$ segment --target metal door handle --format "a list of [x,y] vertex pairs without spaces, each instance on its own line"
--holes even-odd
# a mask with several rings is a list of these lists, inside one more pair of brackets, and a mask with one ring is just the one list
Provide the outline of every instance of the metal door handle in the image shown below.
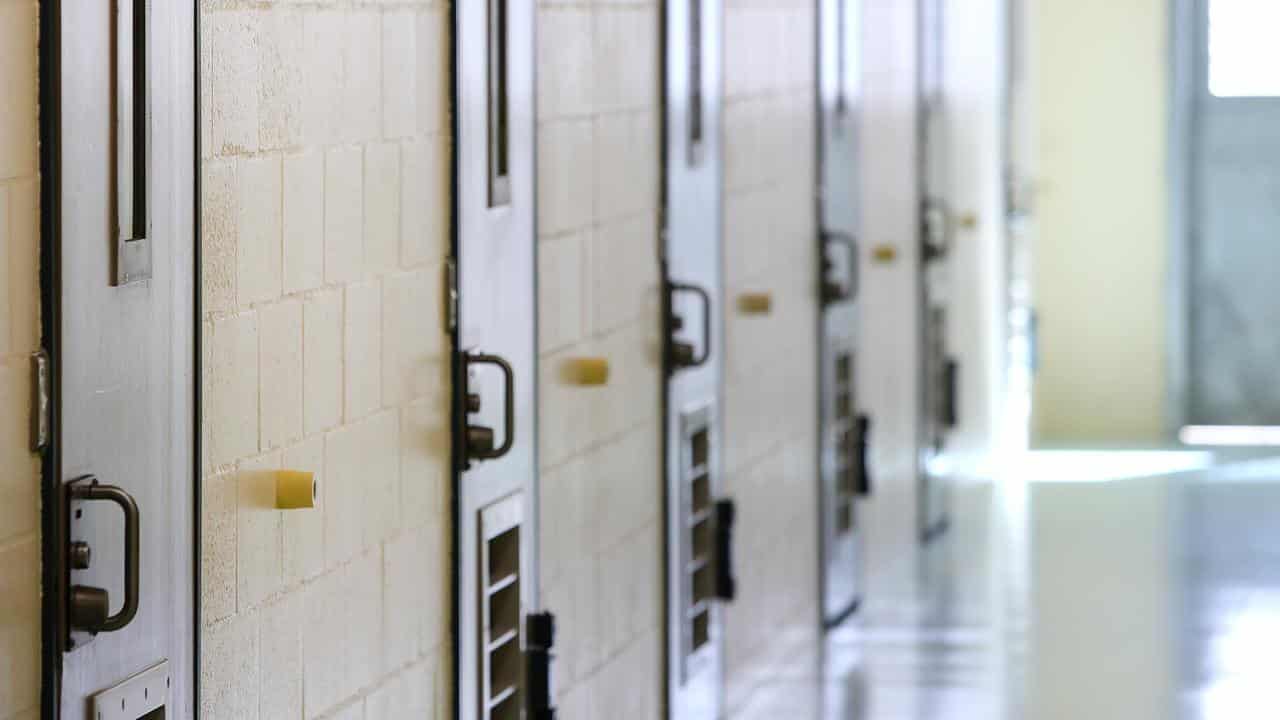
[[[698,296],[702,302],[703,335],[702,340],[702,351],[700,355],[692,355],[685,357],[673,352],[672,363],[677,368],[697,367],[706,363],[710,356],[712,348],[711,313],[711,301],[709,293],[700,286],[672,282],[668,286],[669,295],[673,298],[675,294],[682,292],[691,293]],[[675,331],[679,330],[683,324],[682,320],[672,311],[669,318],[669,341],[674,351],[678,344],[675,339]]]
[[856,465],[858,480],[856,490],[859,496],[870,496],[872,492],[872,481],[869,471],[868,457],[869,453],[869,439],[871,424],[870,417],[864,414],[857,417],[856,422],[856,450],[857,454]]
[[[504,403],[504,435],[502,445],[496,448],[481,448],[473,445],[469,447],[469,454],[472,459],[489,460],[500,458],[509,452],[514,442],[515,384],[514,372],[510,364],[500,356],[485,354],[467,354],[466,359],[468,366],[475,364],[486,364],[498,367],[503,373],[505,382]],[[468,432],[479,428],[475,426],[468,426]],[[472,397],[468,394],[469,402]]]
[[[823,251],[822,265],[823,269],[822,290],[822,299],[824,304],[828,305],[853,299],[857,296],[859,289],[859,259],[857,241],[851,234],[833,231],[824,231],[822,235]],[[826,255],[826,247],[834,242],[842,245],[847,249],[848,263],[847,268],[849,279],[848,286],[842,287],[829,279],[827,275],[834,265]]]
[[[99,484],[95,479],[87,483],[71,485],[70,499],[88,501],[106,501],[115,503],[123,511],[125,522],[125,600],[120,611],[91,627],[82,628],[91,632],[110,632],[119,630],[128,625],[135,617],[139,602],[139,536],[140,514],[136,503],[130,494],[119,487]],[[80,586],[72,587],[72,596],[74,601]],[[105,591],[99,594],[105,604]]]

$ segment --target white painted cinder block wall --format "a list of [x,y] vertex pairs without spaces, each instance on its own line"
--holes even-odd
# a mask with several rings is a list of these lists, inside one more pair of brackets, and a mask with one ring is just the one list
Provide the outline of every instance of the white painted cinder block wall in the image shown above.
[[[539,397],[543,602],[559,616],[555,680],[561,716],[568,720],[593,720],[620,713],[630,720],[654,720],[662,716],[663,669],[661,397],[662,391],[658,250],[660,160],[660,14],[657,0],[593,3],[540,0],[538,8],[538,173]],[[606,387],[579,387],[565,381],[565,363],[584,357],[607,358],[611,373]]]
[[30,354],[38,348],[40,333],[38,279],[37,6],[33,0],[0,0],[0,139],[0,469],[0,601],[0,720],[36,720],[39,701],[40,613],[39,462],[29,451]]
[[[445,717],[450,696],[449,577],[448,351],[441,284],[449,230],[449,14],[444,2],[268,4],[243,0],[211,0],[202,4],[203,142],[202,241],[204,306],[201,709],[205,719]],[[268,470],[285,467],[318,473],[321,507],[296,511],[275,511]]]
[[[800,642],[817,642],[817,565],[816,366],[817,316],[815,214],[815,30],[814,3],[797,0],[728,0],[725,5],[725,179],[724,222],[726,309],[725,455],[726,490],[738,503],[735,564],[739,596],[726,613],[727,695],[730,707],[739,706],[766,674],[774,658]],[[772,292],[773,312],[766,316],[738,314],[736,299],[742,292]]]

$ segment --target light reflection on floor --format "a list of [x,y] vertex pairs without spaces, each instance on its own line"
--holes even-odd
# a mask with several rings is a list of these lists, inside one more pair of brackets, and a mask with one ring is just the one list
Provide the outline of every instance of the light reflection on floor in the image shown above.
[[[1124,457],[1119,469],[1084,472],[1085,478],[961,485],[957,490],[953,530],[919,556],[919,588],[900,604],[915,608],[910,622],[858,618],[828,634],[823,652],[799,653],[796,660],[753,694],[734,720],[1175,720],[1249,720],[1280,717],[1275,659],[1280,649],[1280,460],[1253,460],[1211,469],[1196,452],[1164,456]],[[1142,469],[1138,460],[1157,460],[1158,469]]]

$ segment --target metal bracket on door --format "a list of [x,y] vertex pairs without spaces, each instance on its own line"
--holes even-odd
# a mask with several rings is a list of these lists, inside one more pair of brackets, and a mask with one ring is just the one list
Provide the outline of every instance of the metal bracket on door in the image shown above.
[[869,471],[869,441],[871,422],[870,417],[864,414],[858,416],[855,423],[856,431],[856,466],[858,481],[856,489],[858,495],[866,497],[872,494],[872,481]]
[[[671,371],[700,366],[706,363],[712,351],[711,302],[709,293],[703,288],[695,285],[669,282],[667,288],[666,334],[668,346],[668,360]],[[690,343],[677,339],[676,334],[684,328],[684,319],[673,311],[674,299],[678,293],[693,294],[700,298],[702,305],[702,352],[696,353],[694,346]]]
[[953,359],[947,359],[943,367],[943,384],[942,403],[939,421],[948,429],[953,429],[958,425],[959,417],[958,395],[959,391],[959,363]]
[[164,660],[121,683],[93,696],[93,720],[163,720],[169,703],[172,680],[168,661]]
[[32,452],[41,453],[49,446],[51,431],[51,403],[50,392],[51,374],[49,353],[42,348],[31,356],[32,366],[31,431],[30,448]]
[[554,657],[553,653],[555,630],[555,617],[550,611],[528,615],[526,623],[527,643],[527,716],[529,720],[555,720],[557,714],[552,699],[551,665]]
[[[118,487],[100,484],[94,476],[86,475],[72,481],[63,488],[65,523],[67,538],[61,561],[66,593],[63,603],[67,633],[64,639],[64,649],[69,650],[82,645],[98,633],[118,631],[128,625],[135,617],[139,603],[140,512],[131,494]],[[116,503],[124,513],[124,560],[125,596],[121,609],[115,614],[109,614],[110,599],[106,589],[74,584],[70,580],[72,572],[89,569],[92,559],[92,549],[86,541],[77,538],[76,525],[84,510],[79,504],[102,501]]]
[[716,544],[715,567],[715,597],[723,601],[732,602],[736,596],[736,578],[733,571],[733,539],[736,520],[736,506],[733,500],[723,499],[715,503],[715,538]]

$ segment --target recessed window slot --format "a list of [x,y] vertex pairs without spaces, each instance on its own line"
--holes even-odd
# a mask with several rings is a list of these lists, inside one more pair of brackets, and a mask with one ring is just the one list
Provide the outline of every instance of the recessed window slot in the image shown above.
[[695,514],[707,512],[711,504],[710,478],[708,473],[703,473],[694,478],[691,484],[691,492],[692,498],[691,512]]
[[703,50],[703,0],[689,0],[690,21],[689,26],[690,39],[689,46],[689,71],[688,78],[689,86],[688,129],[689,157],[689,165],[697,165],[701,159],[704,136]]
[[509,15],[509,0],[488,0],[488,83],[489,207],[499,207],[509,204],[511,197],[510,174],[510,102],[508,81]]

